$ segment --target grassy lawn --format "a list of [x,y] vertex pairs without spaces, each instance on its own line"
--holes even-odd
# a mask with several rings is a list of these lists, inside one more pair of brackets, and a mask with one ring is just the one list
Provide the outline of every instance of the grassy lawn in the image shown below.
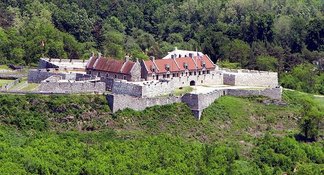
[[173,91],[173,95],[178,96],[188,93],[194,90],[193,89],[193,88],[189,86],[187,87],[178,88]]
[[14,80],[0,79],[0,86],[2,86],[14,81]]
[[38,88],[39,84],[33,83],[29,83],[27,86],[21,89],[23,91],[32,91]]
[[324,108],[324,97],[315,97],[315,100],[319,105],[320,106],[323,108]]
[[6,65],[0,65],[0,70],[12,70]]

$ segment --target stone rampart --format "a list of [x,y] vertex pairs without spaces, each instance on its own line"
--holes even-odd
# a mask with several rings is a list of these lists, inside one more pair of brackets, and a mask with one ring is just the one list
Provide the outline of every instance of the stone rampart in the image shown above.
[[60,76],[63,78],[61,79],[71,80],[75,80],[76,78],[76,73],[64,73],[59,71],[55,69],[30,69],[28,75],[28,82],[31,83],[39,83],[44,80],[54,75]]
[[197,119],[200,119],[201,117],[202,111],[208,107],[216,100],[227,93],[226,90],[214,90],[214,91],[204,94],[205,93],[199,94],[193,94],[189,93],[184,95],[182,98],[182,102],[188,105],[192,111],[194,115]]
[[12,82],[9,83],[2,86],[0,86],[0,91],[7,91],[14,86],[21,82],[21,78],[17,78],[19,79],[16,79]]
[[118,81],[114,81],[113,86],[112,93],[119,94],[123,94],[138,97],[143,97],[143,86],[134,83],[128,82],[125,80],[122,80]]
[[107,95],[107,100],[112,112],[117,112],[118,110],[122,110],[128,108],[139,111],[144,109],[148,107],[151,107],[157,105],[166,105],[175,103],[179,103],[181,102],[181,98],[172,96],[172,97],[147,98],[143,98],[126,95],[116,94],[111,94]]
[[106,89],[106,86],[104,82],[82,82],[74,81],[68,82],[70,81],[62,82],[49,82],[43,81],[45,82],[41,82],[39,89],[40,92],[63,93],[104,93]]
[[282,96],[282,89],[280,86],[279,88],[275,88],[259,89],[228,89],[227,91],[227,95],[236,96],[264,96],[268,97],[272,99],[275,99],[280,100]]
[[277,87],[278,85],[278,74],[275,72],[254,71],[252,70],[223,70],[224,77],[223,75],[224,80],[223,81],[225,85],[246,86],[250,86],[267,87]]
[[169,94],[175,90],[176,88],[190,86],[191,81],[192,83],[193,81],[195,85],[214,84],[223,84],[223,77],[221,73],[218,73],[214,72],[210,74],[208,74],[193,76],[174,77],[169,79],[163,80],[157,81],[159,80],[140,82],[142,83],[136,83],[119,80],[114,81],[112,87],[112,92],[118,94],[124,94],[139,97],[154,97]]

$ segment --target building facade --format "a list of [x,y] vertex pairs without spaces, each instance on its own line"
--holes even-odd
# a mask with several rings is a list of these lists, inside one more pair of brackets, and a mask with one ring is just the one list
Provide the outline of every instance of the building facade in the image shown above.
[[141,67],[139,61],[131,62],[127,56],[124,60],[117,60],[109,58],[102,57],[99,55],[98,57],[94,56],[91,57],[86,66],[86,70],[87,74],[98,77],[108,79],[118,79],[130,81],[140,81],[141,79]]
[[170,56],[171,58],[166,57],[162,59],[156,59],[153,57],[150,58],[150,60],[141,62],[142,72],[142,79],[148,81],[153,80],[170,79],[178,77],[200,76],[201,75],[211,74],[215,70],[216,66],[207,55],[200,55],[194,52],[188,54],[183,56],[180,54],[176,54],[172,53],[173,56]]

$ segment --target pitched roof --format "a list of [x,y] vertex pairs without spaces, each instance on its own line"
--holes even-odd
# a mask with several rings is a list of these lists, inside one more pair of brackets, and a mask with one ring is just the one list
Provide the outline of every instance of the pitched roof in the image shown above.
[[[180,69],[177,64],[174,60],[175,59],[158,59],[154,61],[148,60],[149,61],[144,61],[144,63],[146,66],[148,73],[153,73],[153,68],[155,68],[157,73],[165,73],[169,71],[171,72],[175,72],[180,71]],[[168,68],[169,70],[166,69]]]
[[207,55],[202,55],[204,56],[185,57],[164,59],[157,59],[153,61],[152,60],[144,61],[145,67],[148,73],[153,73],[153,68],[155,68],[157,73],[164,73],[168,72],[166,68],[168,64],[169,68],[170,73],[171,72],[175,72],[184,71],[186,70],[185,65],[186,65],[188,70],[194,71],[195,70],[199,70],[203,69],[203,64],[205,64],[205,68],[208,69],[214,69],[215,67],[214,63],[211,61]]
[[201,52],[196,51],[182,50],[178,50],[176,47],[175,50],[174,50],[170,52],[167,53],[169,54],[162,58],[163,59],[177,58],[184,57],[190,57],[191,54],[193,57],[197,56],[201,56],[205,55]]
[[86,64],[86,69],[98,70],[99,71],[109,72],[116,73],[129,74],[133,67],[135,63],[131,61],[127,61],[117,60],[109,58],[99,57],[91,57],[87,65]]

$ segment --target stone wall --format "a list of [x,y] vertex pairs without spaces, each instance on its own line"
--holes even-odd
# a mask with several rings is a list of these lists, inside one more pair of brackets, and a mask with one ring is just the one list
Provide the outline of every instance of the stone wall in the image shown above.
[[131,76],[131,80],[129,81],[141,81],[141,66],[139,62],[137,61],[136,61],[131,71],[130,72]]
[[182,98],[182,102],[188,105],[192,111],[194,115],[197,119],[200,119],[202,114],[202,111],[208,107],[216,100],[227,93],[226,90],[214,90],[214,91],[209,93],[203,94],[185,94]]
[[49,82],[43,81],[45,82],[41,82],[39,89],[40,92],[62,93],[104,93],[106,89],[106,86],[104,82],[81,82],[75,81],[67,82],[69,81],[63,82]]
[[53,68],[58,68],[58,66],[53,64],[50,62],[46,60],[42,59],[40,59],[38,64],[38,68],[40,69]]
[[194,76],[174,77],[169,79],[163,80],[157,81],[159,80],[147,81],[139,83],[134,83],[121,80],[115,80],[112,87],[112,92],[118,94],[124,94],[139,97],[154,97],[169,94],[175,90],[175,88],[190,86],[190,81],[194,81],[196,85],[213,84],[219,84],[219,85],[223,83],[223,77],[221,73],[213,72],[214,73],[204,75]]
[[62,79],[71,80],[75,80],[76,78],[76,73],[62,73],[58,71],[55,71],[55,69],[30,69],[28,75],[28,82],[31,83],[39,83],[44,80],[54,75],[57,75],[62,77]]
[[150,98],[141,98],[127,95],[115,94],[110,94],[108,95],[107,96],[107,100],[112,112],[114,112],[128,108],[139,111],[144,109],[148,107],[151,107],[157,105],[166,105],[176,103],[180,103],[182,98],[178,97],[170,97]]
[[279,85],[278,82],[278,74],[275,72],[254,71],[252,70],[229,70],[223,69],[224,77],[224,81],[223,81],[225,85],[247,86],[270,87],[276,87]]
[[278,88],[269,88],[261,90],[255,89],[228,89],[227,92],[228,95],[237,96],[264,96],[268,97],[272,99],[275,99],[280,100],[282,96],[282,88],[280,87]]
[[19,79],[16,79],[12,82],[9,83],[2,86],[0,86],[0,91],[7,91],[14,86],[21,82],[21,78],[17,78]]
[[143,86],[134,83],[128,82],[125,80],[118,80],[120,81],[115,80],[113,83],[112,93],[119,94],[123,94],[138,97],[143,97]]

